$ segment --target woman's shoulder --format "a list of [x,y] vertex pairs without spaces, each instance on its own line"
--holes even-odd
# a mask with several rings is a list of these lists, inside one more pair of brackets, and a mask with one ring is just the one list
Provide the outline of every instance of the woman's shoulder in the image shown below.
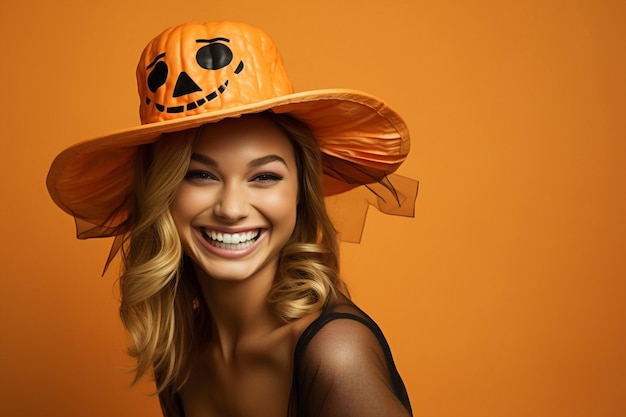
[[347,415],[362,415],[369,410],[378,410],[377,415],[392,415],[405,416],[410,414],[410,405],[403,382],[395,366],[389,346],[379,327],[366,313],[345,297],[340,297],[336,302],[328,304],[316,320],[311,323],[303,333],[296,347],[294,359],[294,394],[299,411],[298,415],[328,415],[322,410],[351,410]]
[[298,351],[304,351],[313,341],[316,345],[334,343],[332,344],[342,343],[344,344],[371,341],[372,337],[386,345],[382,332],[374,320],[349,299],[341,294],[333,302],[329,302],[315,320],[310,323],[303,332],[296,347],[296,355],[298,355]]

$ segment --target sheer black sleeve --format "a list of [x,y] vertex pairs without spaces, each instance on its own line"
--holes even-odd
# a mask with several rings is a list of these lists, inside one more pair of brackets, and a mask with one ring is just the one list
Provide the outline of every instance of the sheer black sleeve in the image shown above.
[[380,329],[372,319],[347,300],[322,312],[321,316],[309,326],[300,339],[296,348],[294,362],[294,378],[289,413],[289,417],[370,417],[381,417],[386,416],[403,417],[412,415],[409,399],[403,382],[395,367],[389,347]]

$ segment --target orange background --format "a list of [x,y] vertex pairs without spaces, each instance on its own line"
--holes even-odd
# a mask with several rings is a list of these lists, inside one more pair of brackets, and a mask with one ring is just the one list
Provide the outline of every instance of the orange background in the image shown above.
[[278,44],[298,90],[340,86],[365,90],[390,102],[407,120],[413,132],[413,152],[400,172],[422,181],[415,219],[385,217],[371,211],[362,244],[343,246],[344,273],[354,297],[384,328],[410,393],[416,417],[626,416],[626,24],[625,1],[413,1],[403,0],[229,1],[100,0],[2,1],[0,8],[0,141],[1,230],[0,295],[0,416],[158,416],[158,407],[147,383],[130,389],[124,334],[118,319],[114,272],[99,277],[110,241],[75,241],[72,220],[53,205],[43,185],[50,161],[63,148],[81,139],[137,124],[134,66],[145,43],[165,27],[186,21],[243,20],[266,29]]

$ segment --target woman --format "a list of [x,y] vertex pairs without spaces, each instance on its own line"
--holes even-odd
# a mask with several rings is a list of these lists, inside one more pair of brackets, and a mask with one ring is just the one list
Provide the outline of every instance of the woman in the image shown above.
[[166,30],[146,47],[137,69],[142,126],[75,145],[57,156],[48,175],[48,190],[56,203],[75,217],[80,238],[116,236],[110,259],[121,246],[124,268],[121,278],[121,317],[131,337],[130,354],[137,358],[137,379],[152,370],[165,416],[358,416],[410,416],[410,404],[385,339],[375,323],[351,302],[339,274],[337,233],[325,209],[324,196],[343,195],[363,184],[376,191],[378,208],[397,214],[411,214],[417,188],[411,180],[390,177],[408,153],[408,133],[402,119],[378,99],[345,89],[294,93],[272,41],[261,31],[244,24],[229,22],[182,25]]

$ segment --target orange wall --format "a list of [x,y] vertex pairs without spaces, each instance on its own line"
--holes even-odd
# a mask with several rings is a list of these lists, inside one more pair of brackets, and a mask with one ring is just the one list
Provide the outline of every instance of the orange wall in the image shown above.
[[414,149],[401,173],[421,179],[416,219],[390,218],[371,212],[362,244],[343,246],[344,272],[356,300],[379,321],[390,341],[413,402],[416,417],[626,416],[626,219],[626,24],[626,4],[622,1],[498,1],[318,0],[314,2],[241,0],[231,2],[142,0],[34,1],[0,3],[0,142],[1,229],[0,296],[0,416],[156,416],[159,412],[148,383],[130,390],[123,331],[117,317],[114,273],[99,277],[110,241],[75,241],[72,220],[53,205],[43,187],[47,168],[58,151],[75,141],[137,123],[134,65],[145,42],[166,26],[191,20],[240,19],[265,28],[278,42],[297,89],[346,87],[364,90],[386,99],[405,116],[413,131]]

